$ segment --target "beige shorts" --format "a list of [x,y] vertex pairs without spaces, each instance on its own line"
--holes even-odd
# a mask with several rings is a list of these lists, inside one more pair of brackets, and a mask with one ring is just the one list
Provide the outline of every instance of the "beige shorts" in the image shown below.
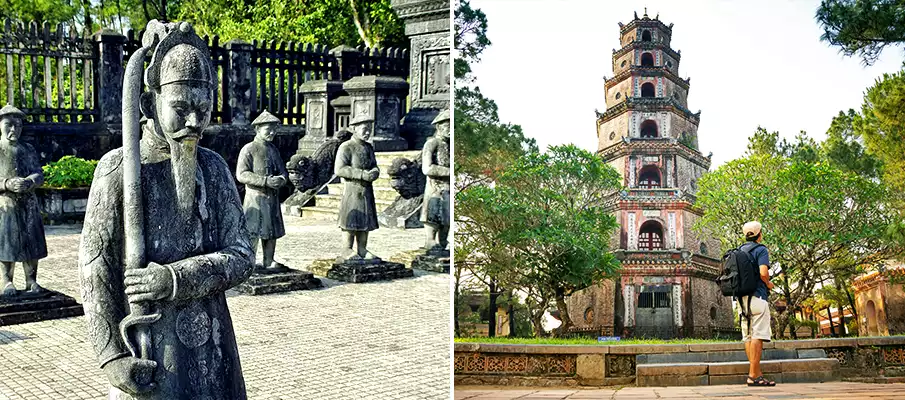
[[[772,336],[770,309],[767,301],[757,297],[752,297],[750,302],[751,310],[751,329],[749,334],[748,320],[742,314],[741,319],[741,327],[743,339],[746,342],[753,338],[769,342]],[[748,307],[748,296],[741,297],[740,309],[746,311]]]

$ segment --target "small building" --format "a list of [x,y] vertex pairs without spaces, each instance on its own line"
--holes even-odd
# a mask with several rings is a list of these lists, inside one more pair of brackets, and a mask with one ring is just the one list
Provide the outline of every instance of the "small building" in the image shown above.
[[613,280],[607,280],[570,296],[568,305],[575,332],[591,335],[604,335],[658,337],[708,337],[739,334],[734,322],[731,299],[723,297],[715,281],[720,269],[720,243],[713,238],[701,237],[690,229],[705,212],[695,205],[698,179],[709,170],[711,159],[699,152],[697,132],[701,114],[688,110],[687,98],[691,80],[679,76],[680,52],[671,49],[672,27],[646,14],[625,24],[620,23],[620,49],[613,50],[612,65],[614,76],[605,81],[606,111],[597,115],[598,156],[621,173],[625,189],[612,195],[608,208],[615,216],[621,228],[611,245],[622,264],[621,276]]
[[905,265],[888,266],[884,272],[874,271],[858,278],[853,283],[856,305],[859,317],[859,336],[884,336],[905,334],[905,283]]

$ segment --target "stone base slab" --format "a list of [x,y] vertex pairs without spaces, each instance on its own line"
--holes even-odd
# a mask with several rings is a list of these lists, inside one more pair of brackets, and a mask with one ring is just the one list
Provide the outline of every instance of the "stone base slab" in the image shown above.
[[16,296],[8,298],[0,296],[0,326],[3,326],[84,315],[83,307],[71,297],[55,291],[48,290],[35,294],[20,290]]
[[441,273],[448,273],[450,270],[450,258],[448,250],[445,256],[441,256],[429,254],[423,254],[415,257],[411,264],[411,268],[416,269]]
[[315,289],[323,287],[322,283],[319,279],[314,277],[312,273],[288,268],[278,271],[256,268],[254,274],[247,280],[235,288],[240,293],[252,295],[260,295],[285,292],[291,291]]
[[359,283],[390,280],[404,278],[413,277],[414,273],[412,269],[406,268],[404,264],[377,259],[371,260],[341,261],[333,259],[329,260],[317,260],[311,264],[311,269],[315,274],[336,280],[352,283]]

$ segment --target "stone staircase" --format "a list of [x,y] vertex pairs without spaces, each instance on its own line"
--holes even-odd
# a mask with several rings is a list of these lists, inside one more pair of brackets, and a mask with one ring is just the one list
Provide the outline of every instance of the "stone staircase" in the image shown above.
[[[413,151],[376,152],[376,159],[380,172],[380,176],[373,184],[375,195],[376,207],[379,213],[390,206],[399,194],[390,186],[390,179],[387,172],[394,159],[402,157],[412,160],[421,158],[421,150],[411,150]],[[301,207],[301,217],[305,219],[322,220],[336,220],[343,192],[343,184],[338,180],[334,183],[328,184],[324,193],[318,194],[315,198],[315,206]]]
[[[636,358],[636,386],[687,386],[745,384],[749,366],[744,350],[731,350],[729,351],[715,351],[672,353],[639,354]],[[764,349],[761,366],[766,379],[781,383],[802,383],[836,381],[840,380],[839,361],[834,358],[828,358],[824,349],[774,349]]]

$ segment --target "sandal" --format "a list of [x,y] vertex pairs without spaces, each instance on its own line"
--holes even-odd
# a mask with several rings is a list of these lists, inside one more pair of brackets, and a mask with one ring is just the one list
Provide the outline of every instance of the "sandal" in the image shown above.
[[764,378],[764,376],[760,376],[756,378],[753,378],[749,376],[748,377],[749,380],[753,380],[753,382],[749,382],[746,384],[750,387],[758,386],[767,387],[772,387],[776,385],[777,384],[773,381],[769,381]]

